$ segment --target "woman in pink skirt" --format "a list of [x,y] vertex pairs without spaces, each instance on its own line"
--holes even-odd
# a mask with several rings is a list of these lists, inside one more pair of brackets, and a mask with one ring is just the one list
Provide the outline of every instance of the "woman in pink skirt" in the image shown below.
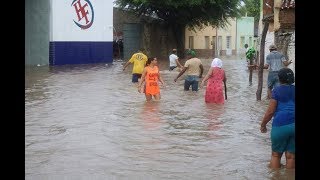
[[[203,87],[204,83],[208,80],[206,88],[205,97],[205,101],[206,103],[210,103],[223,104],[225,100],[227,100],[226,78],[225,72],[222,68],[222,63],[221,59],[217,58],[214,58],[212,62],[211,66],[208,72],[202,81],[200,86]],[[225,96],[224,97],[223,92],[225,92]],[[223,89],[224,86],[224,91]]]

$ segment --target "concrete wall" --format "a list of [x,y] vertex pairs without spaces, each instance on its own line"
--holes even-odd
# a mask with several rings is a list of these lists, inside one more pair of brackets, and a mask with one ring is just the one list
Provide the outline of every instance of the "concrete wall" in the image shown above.
[[[210,26],[207,26],[202,29],[196,28],[195,31],[191,30],[190,31],[187,27],[185,30],[185,48],[188,49],[189,47],[189,36],[193,36],[194,38],[194,48],[192,49],[206,49],[205,46],[205,36],[209,36],[209,42],[213,41],[212,40],[212,36],[216,36],[216,31],[214,27]],[[209,50],[210,49],[212,49],[212,46],[210,42]]]
[[[193,49],[197,52],[197,56],[199,57],[212,58],[215,54],[215,42],[216,40],[212,37],[215,36],[216,38],[216,29],[211,26],[207,26],[202,29],[196,28],[195,31],[191,30],[187,28],[185,30],[185,49],[189,49],[190,46],[189,37],[192,36],[194,40],[193,45]],[[206,48],[205,40],[205,36],[209,36],[209,48]]]
[[171,54],[173,48],[177,48],[175,39],[172,30],[163,23],[150,23],[144,25],[145,29],[144,34],[143,32],[144,38],[144,43],[149,56],[155,56],[159,58],[160,59],[165,59],[167,60],[169,55]]
[[[32,0],[28,1],[25,1],[25,65],[47,65],[80,64],[91,63],[112,62],[112,33],[113,29],[112,14],[112,1],[106,1],[95,0],[85,1],[84,0],[74,1],[41,0]],[[85,16],[77,11],[82,8],[86,12],[87,12]],[[89,19],[89,23],[85,21]]]
[[49,37],[50,32],[49,28],[50,16],[50,0],[33,0],[31,1],[25,1],[25,65],[49,65]]
[[286,9],[280,10],[279,15],[280,28],[283,29],[295,29],[295,9],[291,8],[290,9]]
[[123,27],[125,23],[140,23],[140,19],[134,15],[134,13],[126,11],[123,11],[116,8],[113,8],[113,18],[114,36],[114,40],[117,38],[123,38]]
[[[170,53],[172,49],[177,47],[174,36],[172,32],[171,28],[167,27],[164,23],[159,20],[149,17],[137,17],[134,13],[126,11],[121,10],[115,7],[113,11],[114,33],[114,38],[123,38],[123,25],[126,23],[136,23],[141,24],[142,28],[141,39],[140,39],[142,43],[141,46],[145,48],[147,56],[155,56],[161,59],[165,59],[167,60]],[[137,44],[136,51],[140,48]],[[124,49],[126,42],[124,40]],[[128,56],[124,60],[128,60]]]
[[[195,49],[199,57],[211,58],[217,55],[230,55],[235,54],[236,48],[236,20],[234,19],[229,19],[230,24],[223,28],[216,29],[210,26],[205,27],[202,29],[196,29],[196,31],[189,30],[187,27],[185,30],[185,48],[189,50],[189,36],[193,36],[194,40],[194,44],[193,49]],[[231,36],[231,40],[230,44],[231,48],[227,50],[227,36]],[[209,48],[206,48],[205,36],[209,36]],[[219,38],[217,37],[221,36],[221,42],[220,42],[218,42]],[[220,44],[221,43],[221,48],[219,44]],[[216,50],[218,50],[217,52],[216,54]],[[212,38],[215,37],[215,39]]]
[[268,55],[270,51],[269,50],[269,46],[272,44],[274,44],[274,32],[270,32],[268,31],[266,36],[265,45],[265,56],[264,60],[265,60],[267,55]]
[[113,63],[112,55],[113,51],[112,45],[113,35],[113,1],[87,0],[63,1],[51,0],[50,17],[50,45],[49,64],[52,65],[77,64],[102,63]]
[[[270,8],[265,5],[268,0],[261,0],[262,5],[261,10],[260,18],[272,14],[274,15],[270,18],[274,20],[269,22],[269,26],[266,38],[265,47],[265,59],[269,51],[268,46],[275,43],[278,47],[278,51],[286,55],[286,58],[293,61],[288,67],[295,71],[295,8],[281,8],[282,4],[282,0],[268,1],[273,6]],[[259,36],[261,37],[263,27],[262,23],[261,18],[259,24]],[[260,44],[262,42],[259,42],[259,46]]]
[[[105,42],[107,41],[112,42],[113,34],[113,19],[111,15],[113,11],[112,2],[108,1],[90,0],[89,3],[83,0],[79,1],[82,6],[86,8],[87,13],[85,17],[79,12],[76,12],[75,8],[80,8],[78,3],[74,1],[74,5],[70,5],[72,1],[62,1],[52,0],[51,7],[51,28],[50,41],[84,41]],[[92,25],[86,29],[79,27],[76,23],[83,25],[81,26],[87,25],[92,23]],[[90,8],[92,5],[92,9]]]
[[[222,36],[222,43],[221,41],[222,48],[220,49],[219,50],[219,55],[230,55],[234,54],[234,53],[236,49],[237,33],[237,20],[235,19],[229,19],[229,23],[231,23],[224,28],[219,28],[218,31],[218,36]],[[227,36],[231,36],[231,40],[230,44],[231,48],[227,49]],[[219,46],[217,47],[219,48]]]
[[[200,56],[205,57],[216,56],[215,49],[219,50],[218,51],[217,56],[224,55],[231,55],[240,54],[245,52],[244,45],[246,43],[252,46],[255,46],[254,42],[258,40],[254,36],[254,17],[243,17],[237,20],[231,19],[229,21],[230,24],[223,28],[216,29],[211,27],[206,27],[203,29],[196,29],[197,32],[191,31],[186,28],[185,44],[185,48],[188,49],[189,47],[189,36],[194,36],[194,45],[193,49],[197,51]],[[211,45],[208,50],[205,47],[205,36],[209,36],[211,43],[212,39],[213,41],[212,36],[217,36],[216,41],[219,41],[219,36],[221,36],[221,42],[218,42],[214,45],[218,46],[214,49],[211,48],[216,47]],[[226,48],[227,44],[227,36],[231,36],[231,48],[229,49]],[[245,38],[242,45],[240,41],[242,35]]]
[[288,52],[288,58],[290,61],[291,59],[293,63],[288,66],[290,68],[294,71],[292,72],[295,72],[295,33],[294,31],[290,39],[290,43],[289,44],[287,54]]
[[[291,68],[295,73],[295,32],[292,32],[292,34],[289,38],[288,40],[284,40],[283,42],[288,43],[288,47],[286,52],[280,47],[279,46],[278,51],[282,53],[287,54],[287,59],[291,60],[294,62],[287,67]],[[268,55],[270,51],[269,52],[269,47],[270,45],[275,43],[275,32],[267,32],[265,44],[265,50],[264,48],[265,53],[264,60],[265,60],[267,55]]]

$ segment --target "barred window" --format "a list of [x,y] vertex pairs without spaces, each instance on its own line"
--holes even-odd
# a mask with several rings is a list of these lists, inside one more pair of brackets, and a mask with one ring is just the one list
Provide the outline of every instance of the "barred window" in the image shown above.
[[210,47],[209,48],[209,43],[210,41],[209,36],[205,36],[205,49],[209,49]]
[[226,39],[226,48],[229,49],[231,48],[231,36],[227,36]]
[[193,36],[189,36],[189,47],[190,49],[194,49],[194,37]]

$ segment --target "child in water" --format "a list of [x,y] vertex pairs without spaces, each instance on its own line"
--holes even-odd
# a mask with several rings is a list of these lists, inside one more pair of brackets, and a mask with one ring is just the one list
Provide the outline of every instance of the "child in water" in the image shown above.
[[272,124],[271,135],[271,144],[272,153],[270,163],[270,168],[276,169],[281,167],[281,158],[284,152],[285,153],[286,161],[286,168],[291,169],[295,168],[295,86],[293,85],[294,81],[294,74],[292,70],[288,68],[283,68],[279,70],[278,74],[280,85],[275,87],[272,91],[272,95],[270,100],[269,105],[262,120],[260,130],[262,134],[267,132],[266,124],[273,118]]
[[152,96],[157,101],[161,99],[159,81],[164,85],[164,82],[160,74],[159,69],[157,65],[157,58],[155,57],[151,57],[153,58],[149,58],[146,64],[148,64],[144,69],[142,73],[141,80],[139,83],[138,88],[138,92],[142,92],[141,88],[143,83],[145,82],[145,86],[144,91],[146,99],[146,101],[148,101],[152,100]]

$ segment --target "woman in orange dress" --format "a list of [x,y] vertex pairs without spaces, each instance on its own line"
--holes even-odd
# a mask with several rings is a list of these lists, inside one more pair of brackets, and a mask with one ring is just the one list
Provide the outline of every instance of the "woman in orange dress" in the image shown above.
[[[226,91],[226,77],[225,72],[222,67],[222,63],[221,59],[217,58],[214,58],[212,62],[211,66],[207,74],[204,78],[201,83],[201,86],[203,86],[206,80],[207,81],[208,80],[205,93],[205,101],[206,103],[210,103],[223,104],[225,100],[226,98],[227,100]],[[225,92],[225,97],[223,94],[224,90]]]
[[145,92],[146,101],[148,101],[152,100],[152,97],[154,97],[154,99],[158,101],[161,98],[160,93],[159,80],[164,86],[164,82],[160,74],[159,69],[157,65],[157,58],[155,57],[153,57],[148,59],[147,64],[150,64],[144,68],[141,78],[141,81],[139,82],[138,89],[138,90],[141,94],[141,87],[144,81],[145,83],[145,87],[144,94]]

